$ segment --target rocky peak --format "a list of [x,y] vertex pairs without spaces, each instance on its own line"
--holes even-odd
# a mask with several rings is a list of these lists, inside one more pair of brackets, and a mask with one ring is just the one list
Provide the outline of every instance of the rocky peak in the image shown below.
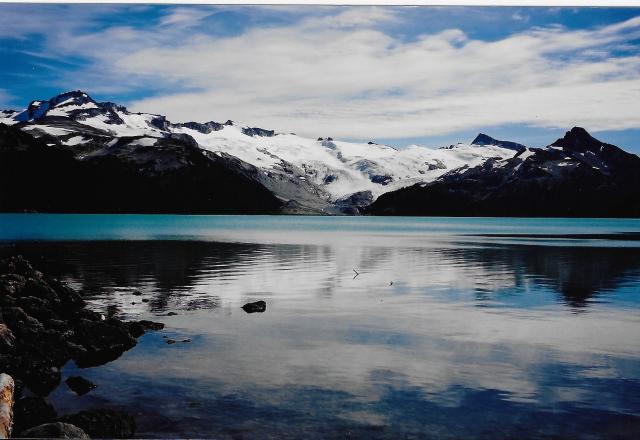
[[590,151],[598,151],[604,143],[594,138],[582,127],[574,127],[567,132],[563,137],[555,141],[551,146],[579,152]]
[[496,146],[520,152],[526,150],[526,146],[515,142],[509,141],[504,141],[495,139],[490,136],[483,133],[479,133],[476,137],[471,143],[474,145],[487,146]]
[[242,130],[243,134],[253,137],[257,136],[264,137],[273,137],[275,134],[274,130],[268,130],[256,127],[243,127]]
[[128,111],[126,107],[112,102],[103,102],[97,104],[101,109],[114,112],[119,111],[125,113],[129,112]]
[[57,106],[61,104],[67,105],[72,104],[76,105],[80,105],[88,103],[95,103],[95,101],[86,93],[80,90],[76,90],[74,91],[66,92],[58,95],[54,97],[49,100],[51,107]]
[[69,105],[75,105],[79,106],[85,104],[91,103],[95,104],[95,101],[86,93],[80,90],[76,90],[57,95],[51,98],[47,101],[37,100],[31,102],[26,110],[15,116],[15,120],[22,122],[39,119],[46,115],[49,110],[56,107],[61,107]]
[[210,121],[203,123],[193,122],[189,122],[173,124],[174,127],[182,127],[197,131],[201,133],[206,134],[210,133],[213,131],[218,131],[223,129],[224,125],[214,121]]

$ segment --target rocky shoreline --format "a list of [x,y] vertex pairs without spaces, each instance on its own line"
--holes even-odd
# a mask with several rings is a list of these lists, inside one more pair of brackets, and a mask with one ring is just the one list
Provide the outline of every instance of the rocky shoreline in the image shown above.
[[[163,324],[150,321],[138,321],[124,322],[115,317],[107,317],[86,308],[82,296],[66,284],[37,270],[26,260],[20,256],[0,260],[0,372],[10,375],[15,381],[12,437],[81,438],[131,438],[135,432],[135,421],[130,415],[122,411],[109,409],[93,409],[59,417],[54,408],[46,401],[46,397],[61,384],[61,368],[71,359],[81,368],[97,366],[116,359],[137,344],[136,339],[148,331],[163,329]],[[72,379],[90,389],[94,385],[80,378]]]

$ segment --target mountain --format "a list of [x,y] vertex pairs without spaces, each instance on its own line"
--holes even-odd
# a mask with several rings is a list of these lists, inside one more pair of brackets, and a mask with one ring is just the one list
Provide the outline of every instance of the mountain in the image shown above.
[[602,142],[593,137],[583,128],[575,127],[559,139],[544,149],[524,149],[511,158],[491,159],[477,166],[467,166],[450,172],[431,182],[418,184],[382,195],[366,209],[366,213],[376,215],[510,216],[605,217],[640,217],[640,158],[613,145]]
[[148,138],[132,137],[118,137],[112,145],[78,155],[49,135],[36,138],[14,126],[0,125],[0,211],[9,212],[34,211],[38,212],[129,213],[226,213],[265,214],[279,212],[283,203],[257,181],[251,178],[237,161],[217,156],[200,149],[191,138],[177,135],[156,140],[152,146],[147,142]]
[[122,162],[124,145],[128,145],[127,155],[136,155],[143,146],[147,160],[164,155],[168,144],[186,143],[194,146],[217,163],[265,188],[279,199],[281,207],[279,212],[328,214],[343,213],[357,214],[368,204],[382,194],[418,183],[430,182],[448,172],[464,166],[474,167],[494,158],[503,159],[513,157],[516,153],[509,143],[461,144],[435,149],[414,145],[399,150],[385,145],[337,141],[327,136],[311,138],[250,126],[239,125],[230,120],[225,122],[191,122],[173,123],[162,115],[130,112],[123,106],[108,102],[96,102],[84,91],[72,91],[44,100],[32,101],[24,111],[3,111],[0,115],[0,123],[10,125],[41,140],[55,151],[68,151],[76,160],[101,163],[116,159]]
[[491,146],[495,146],[520,152],[526,150],[526,146],[521,144],[509,141],[497,140],[483,133],[479,133],[476,138],[472,141],[472,145]]

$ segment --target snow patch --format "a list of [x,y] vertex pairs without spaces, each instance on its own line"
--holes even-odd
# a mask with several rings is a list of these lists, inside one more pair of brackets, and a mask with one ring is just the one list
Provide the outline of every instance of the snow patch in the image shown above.
[[73,137],[72,137],[62,142],[66,145],[71,146],[77,145],[83,143],[87,141],[83,136],[75,136]]

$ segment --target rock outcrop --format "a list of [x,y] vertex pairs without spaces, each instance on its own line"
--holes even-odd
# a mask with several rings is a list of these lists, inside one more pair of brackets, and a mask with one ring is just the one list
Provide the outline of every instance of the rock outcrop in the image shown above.
[[90,438],[85,431],[74,425],[68,423],[57,422],[53,423],[49,423],[36,426],[23,431],[20,435],[20,437],[27,438],[50,438],[73,439],[88,439]]
[[[69,427],[50,423],[67,420],[58,419],[55,410],[43,399],[61,383],[61,367],[71,359],[81,368],[100,365],[116,358],[137,344],[136,338],[148,331],[162,329],[164,324],[147,321],[124,322],[114,317],[107,317],[87,309],[81,295],[66,284],[37,270],[24,258],[17,256],[0,261],[0,371],[10,374],[16,381],[15,397],[6,375],[0,377],[7,385],[4,397],[10,394],[16,399],[14,410],[17,433],[38,425],[38,430],[30,431],[32,437],[37,433],[46,433],[50,437],[80,434]],[[132,436],[135,425],[130,417],[113,411],[97,410],[76,417],[68,416],[70,423],[79,427],[90,435],[105,437]],[[69,385],[85,393],[95,385],[80,378],[68,378]],[[21,390],[26,387],[34,395],[20,398]],[[10,409],[2,414],[10,416]]]

